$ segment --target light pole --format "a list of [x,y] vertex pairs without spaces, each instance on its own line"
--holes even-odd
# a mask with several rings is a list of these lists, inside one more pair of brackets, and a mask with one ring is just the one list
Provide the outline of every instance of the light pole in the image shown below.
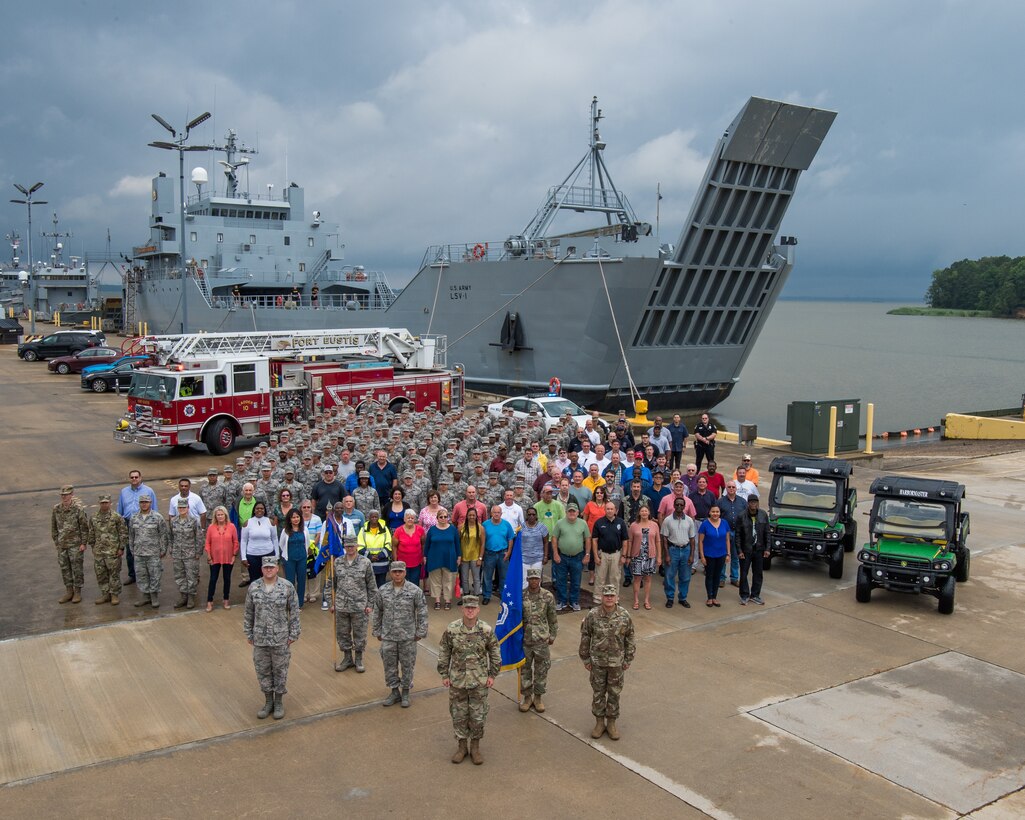
[[33,200],[32,195],[43,187],[44,183],[38,182],[28,189],[15,182],[14,187],[24,195],[25,199],[12,199],[11,202],[17,204],[26,204],[28,213],[28,253],[31,301],[30,312],[31,324],[30,333],[35,334],[36,290],[36,278],[33,266],[32,247],[32,232],[31,209],[33,205],[49,204],[45,201]]
[[166,120],[156,114],[150,115],[171,134],[173,142],[155,141],[148,144],[153,147],[179,152],[180,178],[180,261],[182,281],[182,333],[188,333],[188,291],[187,284],[188,278],[185,231],[185,216],[186,206],[184,180],[184,153],[188,151],[206,151],[213,150],[213,146],[201,145],[186,146],[185,144],[191,130],[212,117],[208,111],[187,123],[180,135]]

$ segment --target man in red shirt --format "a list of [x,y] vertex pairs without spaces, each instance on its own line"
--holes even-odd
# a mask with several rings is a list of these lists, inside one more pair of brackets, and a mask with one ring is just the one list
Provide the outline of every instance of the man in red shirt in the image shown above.
[[478,521],[482,523],[488,518],[488,511],[486,505],[477,500],[477,490],[475,486],[470,485],[466,488],[465,495],[465,499],[456,503],[451,514],[451,523],[458,531],[462,526],[463,522],[465,521],[468,509],[472,507],[477,509],[478,517]]
[[699,474],[699,478],[703,477],[707,479],[707,489],[717,497],[721,496],[725,488],[726,480],[723,474],[717,472],[717,465],[715,461],[711,460],[707,462],[707,470]]

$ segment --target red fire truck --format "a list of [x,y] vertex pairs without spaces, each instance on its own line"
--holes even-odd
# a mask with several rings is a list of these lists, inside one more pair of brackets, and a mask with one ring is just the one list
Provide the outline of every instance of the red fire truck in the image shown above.
[[113,433],[116,441],[148,447],[179,446],[203,442],[214,455],[230,452],[238,438],[267,435],[336,405],[348,404],[360,411],[384,407],[397,412],[407,405],[419,412],[432,406],[443,412],[463,404],[463,380],[461,369],[447,370],[445,336],[414,336],[405,329],[379,329],[292,331],[140,337],[131,348],[154,356],[159,364],[136,371],[128,397],[128,407]]

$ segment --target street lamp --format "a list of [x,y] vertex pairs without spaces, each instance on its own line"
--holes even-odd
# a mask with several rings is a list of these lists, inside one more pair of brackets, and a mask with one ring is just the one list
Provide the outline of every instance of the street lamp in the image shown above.
[[31,209],[33,205],[49,204],[45,201],[33,200],[32,196],[43,187],[43,182],[37,182],[28,189],[15,182],[14,187],[24,195],[25,199],[11,199],[12,204],[26,204],[28,213],[28,253],[31,300],[31,307],[30,311],[31,323],[30,333],[35,334],[36,290],[36,278],[33,266],[32,245]]
[[186,146],[185,144],[191,130],[212,117],[208,111],[187,123],[180,135],[166,120],[154,113],[151,117],[170,133],[173,141],[155,141],[148,144],[152,147],[177,151],[179,155],[180,173],[180,258],[182,281],[182,333],[188,333],[188,292],[187,283],[188,273],[186,261],[185,215],[186,207],[184,180],[184,153],[188,151],[206,151],[213,150],[213,146],[203,145]]

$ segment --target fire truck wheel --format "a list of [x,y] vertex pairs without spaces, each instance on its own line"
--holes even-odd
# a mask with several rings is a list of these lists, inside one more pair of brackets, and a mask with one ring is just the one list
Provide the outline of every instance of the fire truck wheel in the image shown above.
[[212,424],[208,430],[206,436],[206,443],[209,450],[212,454],[219,455],[223,455],[231,452],[235,444],[235,433],[230,423],[224,419],[220,419]]

